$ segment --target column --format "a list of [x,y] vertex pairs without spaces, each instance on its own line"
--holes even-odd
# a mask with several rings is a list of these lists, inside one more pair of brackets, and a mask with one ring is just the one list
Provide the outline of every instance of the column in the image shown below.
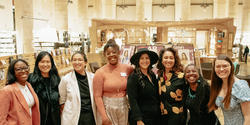
[[189,19],[190,9],[190,4],[191,4],[190,0],[175,0],[175,20],[178,21],[182,21],[187,20]]
[[86,33],[87,34],[89,30],[87,29],[89,28],[88,23],[89,23],[88,16],[88,0],[78,0],[78,11],[79,21],[80,25],[79,23],[80,30],[82,33]]
[[152,0],[136,0],[136,20],[141,21],[152,21]]
[[104,18],[113,19],[117,18],[116,17],[116,0],[104,0],[103,3],[104,4],[104,8],[102,9],[104,13]]
[[104,13],[103,9],[104,11],[104,4],[103,4],[105,0],[93,0],[93,5],[94,13],[92,14],[96,15],[93,17],[98,18],[103,18]]
[[17,50],[17,54],[27,53],[31,53],[34,52],[33,46],[32,44],[33,34],[32,36],[33,24],[33,0],[16,0],[15,3],[15,19],[16,27],[17,35],[16,33],[17,42],[16,40]]
[[144,5],[143,0],[136,0],[136,20],[139,21],[143,21],[144,19]]
[[55,0],[55,20],[56,18],[55,28],[60,31],[67,31],[68,29],[68,3],[67,1],[59,0]]
[[213,8],[214,6],[213,11],[213,18],[225,18],[227,16],[226,11],[226,5],[228,5],[224,3],[226,3],[226,0],[214,0],[214,4]]
[[68,4],[68,31],[71,32],[80,32],[80,28],[79,23],[80,25],[79,21],[78,12],[78,0],[70,0],[73,2],[69,3]]
[[152,0],[144,0],[144,20],[148,21],[152,21]]
[[244,45],[250,45],[249,41],[250,37],[250,1],[248,0],[243,0],[243,12],[242,25],[243,37],[241,43]]
[[238,3],[236,2],[239,0],[226,0],[226,17],[230,17],[235,18],[236,16],[236,7]]

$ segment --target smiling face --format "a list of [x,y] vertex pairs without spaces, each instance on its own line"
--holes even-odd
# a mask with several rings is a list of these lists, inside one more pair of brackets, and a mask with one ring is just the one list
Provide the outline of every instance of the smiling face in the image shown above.
[[118,63],[119,57],[119,50],[117,50],[117,49],[112,47],[108,47],[106,51],[105,50],[105,55],[109,64],[114,65],[116,65]]
[[38,64],[39,70],[40,70],[42,75],[45,74],[47,74],[48,76],[50,69],[51,71],[51,65],[52,67],[50,57],[47,55],[45,55],[40,61]]
[[193,65],[191,65],[187,67],[185,71],[185,78],[188,82],[189,83],[196,83],[199,77],[198,71],[197,70],[195,66]]
[[214,66],[216,74],[219,78],[223,79],[227,79],[229,76],[231,72],[231,67],[230,63],[224,60],[216,60],[215,63],[215,68]]
[[162,57],[162,63],[164,66],[166,70],[171,70],[173,67],[175,63],[175,58],[172,52],[170,51],[165,51]]
[[25,83],[27,81],[29,72],[29,68],[24,62],[20,61],[19,61],[14,65],[14,69],[17,82],[19,82],[21,84]]
[[75,54],[72,59],[72,64],[75,71],[81,74],[83,72],[84,72],[85,67],[87,62],[84,61],[84,59],[83,55],[82,55],[78,53],[79,54]]
[[147,70],[150,64],[150,59],[148,55],[149,54],[144,53],[146,54],[143,54],[140,56],[139,63],[140,68],[144,70]]

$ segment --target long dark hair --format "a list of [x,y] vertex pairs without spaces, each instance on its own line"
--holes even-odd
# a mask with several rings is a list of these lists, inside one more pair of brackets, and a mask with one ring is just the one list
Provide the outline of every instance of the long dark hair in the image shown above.
[[[137,74],[139,78],[140,83],[139,83],[143,88],[145,86],[145,82],[143,78],[143,74],[140,69],[139,61],[142,54],[144,54],[143,52],[140,56],[140,58],[139,56],[137,60],[136,58],[135,69],[134,70],[135,74]],[[148,71],[147,71],[150,76],[151,76],[155,73],[152,72],[152,63],[150,60],[150,64],[148,68]]]
[[174,57],[175,61],[174,65],[172,69],[173,72],[183,72],[183,67],[181,63],[180,59],[177,52],[174,48],[170,47],[169,48],[165,48],[160,51],[159,54],[159,60],[157,66],[158,70],[158,74],[159,76],[165,72],[165,68],[163,64],[162,65],[163,54],[167,51],[172,52]]
[[7,75],[7,80],[6,85],[8,85],[12,84],[16,82],[15,69],[14,68],[16,63],[20,61],[24,63],[28,66],[29,66],[27,62],[25,60],[21,59],[19,59],[15,60],[11,61],[11,62],[8,68]]
[[40,83],[42,82],[44,78],[43,78],[40,70],[38,66],[39,62],[47,55],[49,56],[51,63],[51,68],[49,72],[50,81],[51,85],[52,88],[57,87],[60,81],[60,78],[56,67],[53,59],[50,53],[46,51],[43,51],[39,53],[36,60],[33,73],[31,78],[29,78],[30,83]]
[[223,101],[224,105],[225,108],[228,109],[230,104],[232,88],[234,81],[235,81],[234,76],[234,66],[230,58],[225,55],[220,55],[214,60],[213,65],[213,67],[211,79],[211,88],[210,99],[208,104],[209,110],[210,111],[214,110],[218,108],[215,104],[216,99],[218,95],[221,90],[223,82],[221,78],[218,77],[215,71],[215,61],[218,60],[224,60],[228,62],[230,64],[231,68],[230,74],[228,78],[228,81],[227,86],[228,86],[226,95]]

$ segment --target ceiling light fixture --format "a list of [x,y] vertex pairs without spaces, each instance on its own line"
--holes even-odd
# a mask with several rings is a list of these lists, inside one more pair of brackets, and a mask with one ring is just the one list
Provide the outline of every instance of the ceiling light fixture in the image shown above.
[[203,0],[203,2],[200,6],[203,8],[205,8],[209,7],[209,5],[207,1],[208,0]]
[[161,4],[158,6],[161,7],[163,10],[166,6],[167,7],[166,1],[165,0],[161,0]]
[[127,9],[127,5],[125,5],[125,0],[122,0],[122,2],[120,6],[119,7],[124,10],[126,7]]

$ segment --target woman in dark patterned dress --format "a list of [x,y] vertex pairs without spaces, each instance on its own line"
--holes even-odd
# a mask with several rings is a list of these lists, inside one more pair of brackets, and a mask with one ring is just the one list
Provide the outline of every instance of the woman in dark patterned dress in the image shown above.
[[158,76],[159,82],[158,80],[160,99],[160,105],[162,117],[162,119],[161,123],[164,125],[184,125],[186,122],[186,111],[184,107],[185,97],[184,95],[186,95],[184,90],[186,90],[185,88],[186,86],[184,78],[183,67],[180,62],[180,60],[178,55],[176,51],[172,48],[168,48],[160,51],[158,65],[157,63],[158,72]]

